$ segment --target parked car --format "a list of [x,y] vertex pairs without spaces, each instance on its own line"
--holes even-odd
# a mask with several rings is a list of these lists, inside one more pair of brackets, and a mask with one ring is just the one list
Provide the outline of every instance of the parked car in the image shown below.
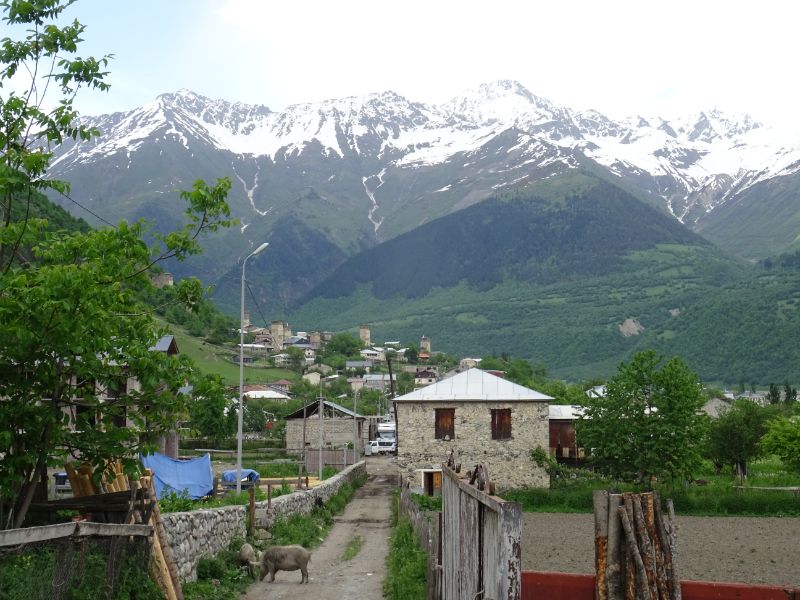
[[372,440],[368,442],[365,454],[388,454],[396,452],[396,441],[392,439],[379,439],[375,440]]

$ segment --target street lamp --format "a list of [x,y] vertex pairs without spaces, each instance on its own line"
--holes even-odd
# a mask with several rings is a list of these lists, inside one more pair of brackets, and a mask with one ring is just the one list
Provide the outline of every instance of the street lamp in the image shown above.
[[241,491],[241,475],[243,427],[243,404],[244,392],[243,388],[244,378],[244,355],[243,351],[244,343],[244,320],[245,276],[245,269],[247,260],[263,251],[269,244],[264,242],[244,259],[242,266],[241,287],[240,339],[240,349],[239,364],[240,368],[239,379],[239,394],[238,417],[237,442],[237,474],[236,491],[238,495]]

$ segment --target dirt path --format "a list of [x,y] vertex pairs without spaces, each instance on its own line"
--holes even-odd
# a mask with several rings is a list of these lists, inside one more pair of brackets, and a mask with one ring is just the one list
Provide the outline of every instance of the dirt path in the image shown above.
[[[393,458],[379,457],[367,457],[368,481],[357,492],[342,514],[336,517],[334,526],[321,546],[312,552],[312,558],[308,568],[309,584],[300,585],[301,572],[277,572],[274,583],[268,583],[267,579],[252,585],[245,596],[246,600],[313,598],[317,600],[345,600],[351,598],[370,600],[383,598],[382,585],[386,571],[385,562],[389,547],[390,527],[391,495],[398,486],[397,471]],[[347,561],[342,561],[342,555],[349,542],[358,535],[362,541],[361,549],[355,557]]]
[[[800,518],[742,517],[682,517],[678,516],[678,568],[681,579],[779,585],[800,587],[800,569],[796,553],[800,545]],[[594,572],[594,523],[592,514],[523,513],[522,550],[523,569],[527,570],[590,573]]]

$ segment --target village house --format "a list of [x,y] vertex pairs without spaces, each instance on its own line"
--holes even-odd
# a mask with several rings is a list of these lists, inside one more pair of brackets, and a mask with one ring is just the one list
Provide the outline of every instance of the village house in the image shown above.
[[[123,366],[120,370],[120,375],[114,386],[103,387],[98,384],[94,384],[96,391],[101,403],[111,402],[127,394],[141,391],[141,386],[138,380],[125,374],[126,370]],[[179,435],[177,431],[179,423],[176,421],[174,429],[158,439],[158,451],[163,454],[172,458],[178,458]],[[160,352],[172,356],[177,355],[179,351],[175,337],[171,335],[166,335],[159,338],[155,345],[148,349],[152,352]],[[94,409],[76,400],[75,404],[63,409],[73,428],[79,415],[89,413]],[[135,423],[126,410],[124,414],[114,418],[115,425],[119,427],[134,427]],[[179,393],[191,393],[191,386],[180,388]]]
[[397,415],[398,463],[413,485],[424,485],[425,474],[438,471],[454,449],[457,453],[463,470],[473,469],[478,463],[486,466],[490,476],[499,489],[526,487],[549,487],[549,477],[545,469],[531,461],[531,450],[549,447],[548,410],[551,397],[475,368],[394,399]]
[[365,424],[365,417],[335,403],[324,399],[322,420],[319,414],[319,401],[314,401],[286,416],[286,450],[301,451],[304,447],[311,448],[319,448],[320,432],[320,423],[322,428],[323,447],[341,448],[353,443],[355,437],[360,448],[368,441],[369,429]]
[[437,382],[437,374],[435,370],[422,369],[415,372],[414,378],[414,382],[415,388],[419,388],[427,386]]
[[576,438],[575,422],[581,418],[584,411],[583,407],[572,405],[549,405],[549,448],[551,456],[555,457],[559,463],[575,466],[585,459],[585,450]]

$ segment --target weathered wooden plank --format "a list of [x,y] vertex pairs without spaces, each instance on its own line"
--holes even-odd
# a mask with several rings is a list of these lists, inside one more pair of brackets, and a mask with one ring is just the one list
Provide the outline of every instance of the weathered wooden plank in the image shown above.
[[461,494],[459,526],[461,530],[459,550],[460,559],[458,564],[461,571],[460,598],[482,598],[479,594],[482,590],[480,568],[480,547],[479,543],[480,529],[478,516],[479,512],[479,503],[466,494]]
[[142,536],[146,537],[152,535],[152,527],[145,525],[135,525],[96,523],[83,521],[75,523],[71,522],[53,525],[23,528],[0,531],[0,547],[4,547],[43,542],[70,537],[101,536]]
[[501,589],[500,580],[500,569],[498,568],[501,558],[501,542],[502,531],[500,514],[491,510],[484,510],[483,521],[483,534],[482,563],[484,567],[483,580],[484,587],[486,591],[485,598],[492,598],[501,597],[496,595],[495,591]]
[[499,575],[499,580],[502,588],[498,594],[497,598],[505,600],[521,600],[521,574],[522,570],[521,553],[521,533],[522,513],[521,504],[506,501],[503,505],[503,511],[501,517],[501,524],[502,528],[500,538],[502,546],[500,551],[501,559],[498,564],[501,568]]
[[503,505],[507,502],[499,498],[480,491],[476,487],[472,486],[466,481],[458,477],[456,473],[443,464],[442,466],[443,474],[448,471],[451,479],[458,487],[460,491],[467,494],[497,512],[501,512]]

